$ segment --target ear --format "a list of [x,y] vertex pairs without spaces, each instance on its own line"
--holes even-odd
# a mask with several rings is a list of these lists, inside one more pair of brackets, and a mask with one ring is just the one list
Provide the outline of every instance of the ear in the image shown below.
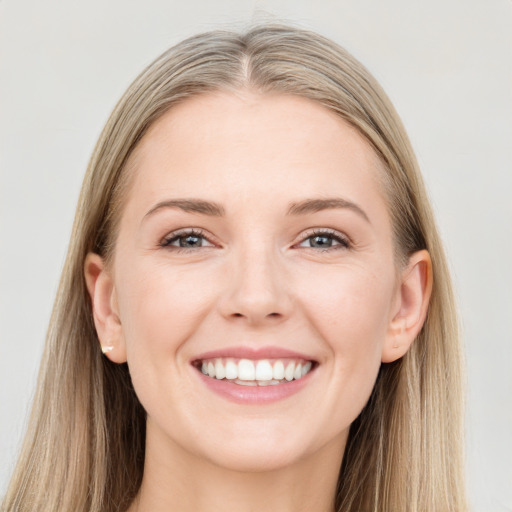
[[412,254],[407,265],[401,274],[399,285],[397,289],[395,305],[382,352],[382,362],[391,362],[400,358],[407,352],[419,333],[425,321],[432,289],[432,264],[429,254],[425,249]]
[[122,363],[126,362],[126,350],[121,322],[119,317],[117,301],[113,278],[108,271],[102,258],[97,254],[93,253],[89,253],[86,258],[84,266],[84,272],[87,288],[91,299],[94,322],[103,353],[112,361],[116,363]]

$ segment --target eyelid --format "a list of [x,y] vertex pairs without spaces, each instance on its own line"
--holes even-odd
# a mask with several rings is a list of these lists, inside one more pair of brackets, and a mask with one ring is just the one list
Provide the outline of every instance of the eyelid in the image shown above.
[[211,245],[199,248],[205,249],[204,248],[213,246],[217,245],[212,236],[206,234],[202,228],[194,228],[184,228],[173,231],[165,235],[159,242],[159,246],[165,248],[173,248],[173,250],[184,251],[192,250],[196,250],[198,248],[192,248],[182,247],[171,245],[171,243],[183,236],[189,235],[200,237],[207,241]]
[[339,245],[332,247],[324,249],[315,248],[311,247],[304,247],[307,249],[311,249],[317,252],[319,251],[323,252],[342,248],[347,249],[351,248],[353,244],[349,236],[344,233],[334,229],[330,228],[312,228],[301,233],[299,240],[294,246],[299,246],[303,243],[308,239],[315,236],[328,235],[335,239],[339,242]]
[[[198,249],[203,249],[219,245],[212,236],[206,233],[202,228],[191,228],[184,228],[173,231],[165,235],[159,242],[159,246],[165,248],[171,248],[175,251],[194,251]],[[318,252],[323,252],[341,249],[349,249],[353,245],[351,239],[344,233],[331,228],[312,228],[302,232],[299,236],[299,241],[294,243],[292,247],[300,247],[302,243],[312,237],[326,235],[338,241],[338,245],[332,246],[324,249],[312,247],[303,247]],[[170,244],[176,240],[187,235],[199,237],[207,241],[210,245],[202,247],[181,247]]]

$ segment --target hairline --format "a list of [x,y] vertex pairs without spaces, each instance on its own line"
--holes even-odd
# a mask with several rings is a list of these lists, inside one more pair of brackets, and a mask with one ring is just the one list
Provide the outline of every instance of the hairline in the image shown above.
[[[108,234],[109,242],[107,249],[104,255],[107,266],[111,266],[113,263],[121,219],[134,184],[136,174],[139,168],[139,159],[142,142],[151,134],[152,130],[159,121],[176,107],[198,97],[225,94],[233,95],[240,97],[247,93],[256,94],[262,97],[271,96],[298,97],[312,102],[322,107],[355,132],[367,148],[372,160],[373,178],[385,203],[391,225],[391,231],[395,268],[398,273],[407,263],[409,254],[405,254],[403,249],[400,245],[395,232],[395,221],[391,205],[393,196],[390,173],[385,170],[388,166],[381,154],[374,146],[372,142],[362,130],[322,102],[306,95],[277,89],[266,90],[250,83],[243,83],[239,85],[227,84],[222,84],[208,90],[197,92],[180,99],[164,110],[148,124],[143,134],[132,147],[120,172],[111,199],[115,203],[113,221],[110,226],[112,232]],[[246,56],[242,63],[250,58]]]

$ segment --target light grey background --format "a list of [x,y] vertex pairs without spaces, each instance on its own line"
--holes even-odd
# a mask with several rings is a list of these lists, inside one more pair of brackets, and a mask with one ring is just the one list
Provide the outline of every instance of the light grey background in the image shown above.
[[319,31],[345,46],[371,70],[384,86],[402,117],[419,158],[435,208],[456,281],[467,348],[469,396],[467,445],[469,486],[474,511],[491,512],[512,511],[512,107],[512,2],[508,0],[341,0],[337,1],[149,0],[0,0],[0,493],[4,491],[24,427],[50,313],[67,245],[81,180],[92,148],[115,102],[139,71],[168,46],[193,33],[218,27],[237,28],[265,19],[287,21]]

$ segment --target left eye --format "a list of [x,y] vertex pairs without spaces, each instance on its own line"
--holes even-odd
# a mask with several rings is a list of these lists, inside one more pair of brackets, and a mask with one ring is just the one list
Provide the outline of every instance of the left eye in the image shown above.
[[307,247],[311,248],[327,250],[333,248],[349,248],[349,243],[347,239],[339,234],[335,233],[327,232],[316,232],[308,237],[298,245],[301,247]]

